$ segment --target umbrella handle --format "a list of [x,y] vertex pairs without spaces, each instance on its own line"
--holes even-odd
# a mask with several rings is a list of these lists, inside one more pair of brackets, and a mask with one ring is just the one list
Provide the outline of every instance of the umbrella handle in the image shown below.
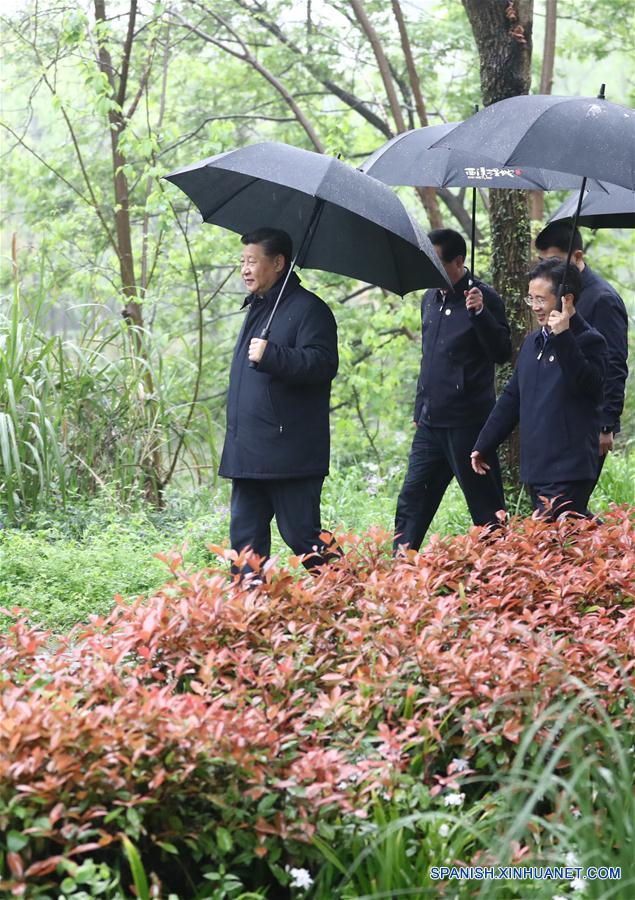
[[[262,329],[262,330],[259,336],[260,340],[268,340],[270,333],[270,328],[266,327]],[[258,363],[254,361],[249,361],[249,368],[255,369],[258,367]]]

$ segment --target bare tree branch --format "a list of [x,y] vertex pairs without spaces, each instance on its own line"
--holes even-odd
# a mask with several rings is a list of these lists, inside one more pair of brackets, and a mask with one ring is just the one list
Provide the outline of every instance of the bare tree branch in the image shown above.
[[219,40],[184,18],[178,12],[173,12],[173,16],[184,26],[193,33],[227,53],[247,63],[266,79],[279,93],[293,112],[295,117],[306,133],[317,152],[323,153],[325,149],[313,127],[300,108],[291,94],[282,82],[265,66],[258,61],[251,53],[246,44],[225,20],[216,13],[211,12],[210,15],[225,28],[240,44],[243,52],[241,53]]
[[123,49],[121,72],[119,82],[119,87],[116,96],[116,102],[122,110],[126,97],[127,85],[131,54],[134,35],[134,31],[137,9],[137,0],[130,0],[130,7],[128,19],[128,28],[126,37],[124,42]]
[[247,12],[251,18],[272,34],[285,46],[300,58],[305,69],[331,93],[339,98],[352,110],[356,112],[387,138],[393,137],[393,133],[387,123],[370,108],[366,102],[351,92],[341,87],[336,81],[324,74],[320,63],[303,52],[301,48],[290,39],[274,21],[270,19],[264,4],[257,2],[252,5],[242,0],[234,0],[234,3]]
[[178,147],[192,139],[208,124],[215,121],[253,120],[260,121],[268,121],[282,123],[295,122],[296,118],[292,116],[272,116],[252,114],[230,114],[222,115],[208,116],[192,131],[182,136],[174,142],[162,148],[158,156],[159,158],[164,156],[171,152]]
[[149,51],[147,64],[142,74],[136,94],[126,114],[126,117],[129,121],[133,116],[142,97],[146,88],[152,68],[156,43],[157,42],[153,41]]

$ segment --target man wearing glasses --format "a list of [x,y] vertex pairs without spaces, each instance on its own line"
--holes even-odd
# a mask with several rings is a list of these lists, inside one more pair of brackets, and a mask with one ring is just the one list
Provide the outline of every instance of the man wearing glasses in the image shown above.
[[407,472],[397,501],[394,550],[404,546],[418,550],[452,478],[456,478],[465,497],[474,525],[497,525],[497,512],[505,509],[502,479],[496,454],[488,456],[488,476],[478,479],[470,466],[469,455],[477,435],[495,403],[495,364],[508,361],[512,352],[510,332],[502,299],[491,287],[478,279],[465,267],[466,245],[462,235],[450,229],[435,229],[429,237],[452,285],[452,290],[428,290],[421,301],[422,353],[413,417],[416,428],[409,456]]
[[582,289],[579,270],[571,264],[567,269],[562,301],[562,311],[556,311],[558,290],[567,264],[553,257],[538,263],[529,274],[529,292],[526,302],[531,307],[539,327],[524,340],[514,372],[483,428],[471,454],[472,467],[478,475],[485,475],[489,469],[486,459],[520,422],[520,479],[529,486],[533,507],[552,518],[568,511],[587,516],[587,503],[595,482],[597,463],[597,440],[608,353],[605,339],[576,312],[576,302]]
[[[624,303],[615,289],[592,269],[585,260],[581,235],[576,227],[573,237],[573,247],[572,262],[580,272],[582,288],[577,306],[578,313],[605,338],[608,348],[608,359],[604,397],[601,409],[598,454],[596,458],[596,482],[600,475],[607,455],[613,449],[615,436],[620,430],[620,417],[624,406],[625,386],[628,373],[627,359],[628,353],[628,317]],[[569,244],[572,236],[570,223],[557,221],[548,224],[535,238],[535,246],[541,259],[556,257],[566,261]]]

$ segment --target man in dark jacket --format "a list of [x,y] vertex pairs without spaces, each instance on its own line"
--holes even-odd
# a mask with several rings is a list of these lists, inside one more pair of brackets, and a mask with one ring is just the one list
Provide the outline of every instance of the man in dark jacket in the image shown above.
[[551,258],[538,263],[529,274],[529,295],[527,299],[540,327],[526,338],[521,348],[514,372],[478,437],[471,455],[474,471],[480,474],[488,473],[487,458],[520,421],[520,473],[522,481],[528,484],[534,508],[545,512],[545,500],[552,504],[547,514],[552,518],[564,511],[586,515],[588,500],[595,481],[597,462],[597,438],[607,359],[607,345],[602,335],[588,325],[577,311],[576,302],[581,290],[581,277],[575,265],[568,266],[561,312],[556,310],[557,294],[567,263]]
[[232,479],[230,538],[232,546],[238,552],[248,547],[264,558],[270,554],[270,524],[274,514],[282,537],[296,554],[313,554],[305,563],[308,569],[326,558],[324,542],[320,539],[320,497],[324,477],[328,474],[330,449],[329,418],[330,385],[338,370],[337,331],[333,314],[322,300],[302,287],[295,271],[290,275],[266,340],[260,338],[288,271],[292,256],[292,243],[288,233],[267,227],[242,236],[242,277],[249,294],[242,307],[248,307],[232,361],[227,402],[227,428],[219,475]]
[[[608,360],[604,398],[601,408],[599,427],[599,441],[594,486],[599,478],[607,454],[614,448],[614,436],[620,431],[620,417],[624,406],[625,385],[628,372],[627,360],[628,350],[628,318],[624,303],[614,288],[585,263],[581,233],[576,229],[574,235],[572,262],[580,271],[582,283],[581,293],[576,306],[577,314],[583,317],[588,324],[602,334],[608,344]],[[565,222],[555,222],[546,226],[536,238],[534,243],[541,259],[556,257],[566,260],[571,234],[571,225]]]
[[511,340],[502,300],[492,288],[472,276],[464,266],[466,246],[461,234],[449,229],[436,229],[429,236],[453,286],[452,290],[429,290],[424,294],[421,306],[422,328],[422,357],[414,411],[415,432],[404,482],[398,499],[395,523],[395,551],[401,545],[419,548],[452,477],[456,477],[465,496],[474,524],[496,524],[496,513],[504,508],[504,496],[500,471],[495,452],[488,457],[489,471],[486,479],[479,479],[471,469],[469,455],[477,435],[495,403],[494,366],[507,361],[511,355]]

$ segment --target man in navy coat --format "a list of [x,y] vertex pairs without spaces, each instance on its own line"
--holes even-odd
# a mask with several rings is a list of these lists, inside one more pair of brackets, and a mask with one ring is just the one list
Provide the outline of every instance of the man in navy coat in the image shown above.
[[459,233],[450,229],[437,229],[428,234],[453,286],[451,290],[429,290],[424,294],[421,305],[422,329],[422,356],[414,409],[415,433],[410,453],[407,472],[398,499],[395,522],[395,551],[404,544],[415,550],[419,548],[452,478],[456,477],[465,496],[474,524],[497,524],[497,512],[505,508],[501,474],[495,452],[488,455],[488,477],[479,480],[470,466],[469,455],[479,431],[495,403],[495,363],[504,363],[511,357],[511,338],[502,300],[492,288],[474,277],[465,267],[466,243]]
[[311,554],[304,564],[309,569],[328,557],[321,535],[320,500],[324,477],[328,474],[330,449],[329,420],[330,388],[338,368],[337,331],[333,313],[319,297],[303,288],[295,271],[290,275],[266,340],[259,338],[280,291],[292,259],[292,242],[287,232],[263,227],[243,236],[241,274],[249,294],[242,306],[248,308],[232,360],[227,403],[227,427],[219,474],[232,480],[230,536],[232,547],[239,552],[248,547],[264,558],[270,554],[270,524],[274,514],[282,537],[296,554]]
[[[625,385],[628,373],[627,359],[628,351],[628,318],[625,306],[620,296],[611,285],[590,268],[584,258],[583,245],[580,233],[577,228],[574,234],[572,262],[580,271],[582,286],[576,309],[586,322],[602,334],[608,344],[608,358],[605,389],[599,420],[599,436],[595,483],[599,479],[606,456],[614,448],[614,436],[620,431],[620,417],[624,406]],[[535,245],[541,258],[557,257],[566,261],[571,234],[571,225],[565,222],[554,222],[547,225],[536,238]]]
[[471,455],[472,467],[477,474],[486,475],[489,469],[487,458],[520,422],[520,476],[529,487],[534,508],[554,517],[563,512],[587,513],[587,503],[595,482],[597,463],[597,442],[607,360],[607,345],[601,334],[589,326],[577,311],[576,303],[581,291],[581,279],[577,267],[570,265],[566,274],[561,312],[556,310],[558,289],[567,265],[555,257],[539,262],[529,274],[529,293],[527,299],[540,327],[526,338],[521,348],[514,372],[478,437]]

